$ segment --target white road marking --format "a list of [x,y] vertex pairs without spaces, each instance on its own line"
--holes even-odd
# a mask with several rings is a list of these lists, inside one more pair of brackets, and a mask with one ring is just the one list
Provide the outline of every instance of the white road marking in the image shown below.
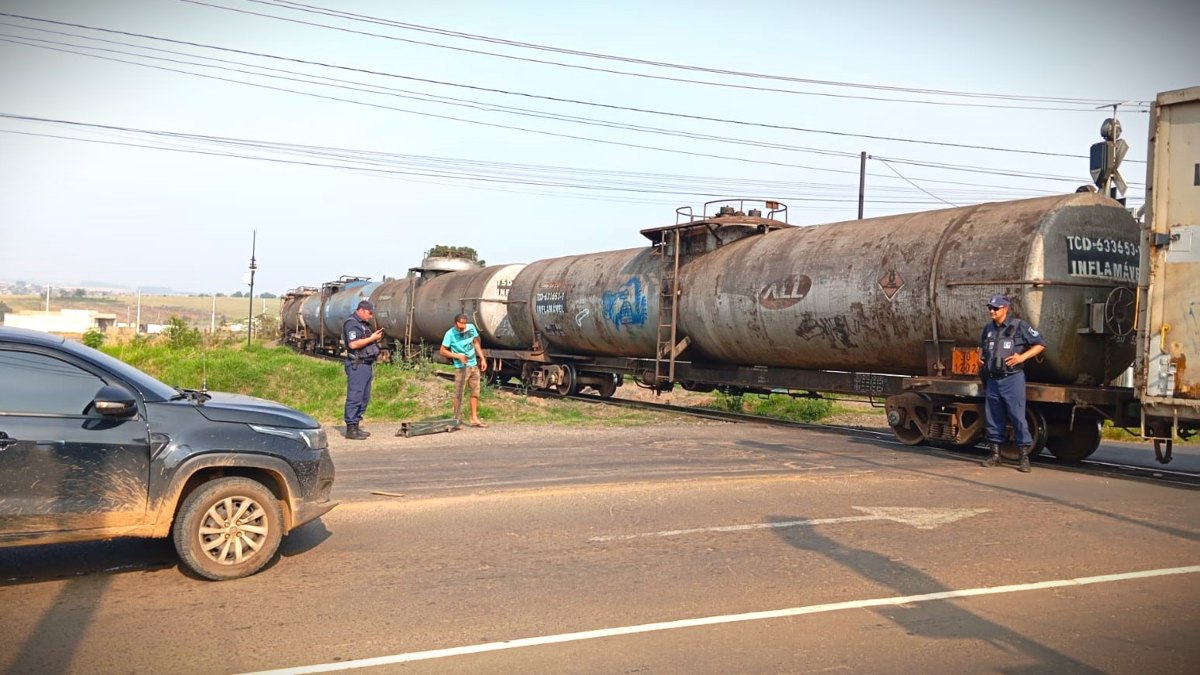
[[1200,573],[1200,565],[1188,566],[992,587],[987,587],[895,597],[879,598],[739,614],[697,618],[578,632],[415,652],[340,662],[262,671],[258,675],[288,674],[294,675],[355,669],[537,646],[711,625],[764,620],[853,609],[900,605],[941,600],[1114,582],[1163,576]]
[[869,515],[734,525],[673,530],[622,535],[611,535],[591,537],[588,541],[593,542],[619,541],[655,537],[669,537],[710,532],[734,532],[761,529],[776,529],[805,526],[887,520],[909,525],[921,529],[933,529],[941,525],[988,512],[990,509],[968,508],[867,507],[856,506],[852,507]]

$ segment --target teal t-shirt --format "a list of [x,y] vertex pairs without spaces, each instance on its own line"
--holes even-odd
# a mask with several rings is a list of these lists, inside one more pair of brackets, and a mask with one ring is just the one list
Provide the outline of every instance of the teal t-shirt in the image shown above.
[[473,342],[479,335],[476,327],[469,322],[465,329],[460,332],[453,326],[447,330],[443,339],[442,345],[454,353],[467,355],[468,359],[465,365],[457,360],[453,360],[454,368],[473,367],[478,365]]

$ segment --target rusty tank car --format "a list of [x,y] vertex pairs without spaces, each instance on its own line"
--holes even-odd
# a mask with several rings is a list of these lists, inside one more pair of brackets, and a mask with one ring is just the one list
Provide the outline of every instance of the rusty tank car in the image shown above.
[[[1092,307],[1103,307],[1113,292],[1126,292],[1137,283],[1139,225],[1123,208],[1105,198],[1085,193],[974,206],[783,230],[722,246],[684,265],[680,275],[679,328],[690,340],[692,360],[823,370],[849,370],[907,375],[950,374],[954,348],[975,348],[987,316],[981,309],[989,296],[1002,293],[1013,299],[1015,313],[1035,325],[1050,345],[1043,359],[1026,367],[1029,379],[1049,383],[1091,385],[1109,382],[1133,363],[1133,340],[1112,340],[1108,334],[1092,331]],[[941,346],[941,365],[926,356],[935,344]]]
[[284,296],[280,311],[280,339],[282,343],[299,348],[303,341],[304,328],[301,317],[301,309],[303,302],[306,298],[319,292],[317,287],[299,287],[289,290]]
[[526,266],[522,264],[493,266],[441,275],[424,282],[415,300],[414,325],[417,334],[428,343],[440,345],[445,332],[453,325],[455,316],[461,313],[467,314],[471,322],[477,326],[482,343],[498,348],[518,349],[526,347],[530,344],[517,337],[509,319],[509,292],[514,280]]
[[379,283],[370,281],[367,277],[343,276],[337,280],[325,283],[319,289],[309,288],[299,289],[289,292],[288,297],[293,301],[284,303],[281,315],[281,336],[285,342],[302,351],[334,355],[342,353],[341,330],[343,323],[355,309],[360,300],[368,299]]

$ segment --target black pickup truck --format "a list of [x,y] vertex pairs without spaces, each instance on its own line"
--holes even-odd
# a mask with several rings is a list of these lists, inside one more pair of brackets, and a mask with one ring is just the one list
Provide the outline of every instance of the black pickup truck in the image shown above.
[[283,534],[326,513],[337,504],[330,497],[335,474],[325,432],[313,418],[280,404],[246,396],[173,388],[106,354],[47,333],[0,326],[0,547],[101,540],[119,537],[172,537],[183,565],[202,577],[219,581],[247,576],[258,571],[277,554]]

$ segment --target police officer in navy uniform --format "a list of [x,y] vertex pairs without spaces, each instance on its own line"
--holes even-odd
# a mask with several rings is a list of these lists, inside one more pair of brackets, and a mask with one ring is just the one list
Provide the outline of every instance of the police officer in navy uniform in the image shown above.
[[1033,441],[1025,416],[1026,398],[1023,363],[1044,352],[1046,339],[1025,320],[1010,316],[1011,301],[1003,295],[993,295],[987,304],[992,320],[984,327],[981,337],[981,374],[986,386],[986,439],[991,454],[980,464],[985,467],[996,466],[1000,461],[999,445],[1006,441],[1006,424],[1011,424],[1020,453],[1019,470],[1027,473],[1031,471],[1029,457]]
[[346,439],[361,440],[366,438],[371,434],[360,428],[362,417],[369,404],[373,374],[372,367],[380,352],[378,343],[383,337],[382,329],[372,331],[369,322],[374,314],[374,306],[368,301],[364,300],[358,303],[356,310],[343,324],[343,340],[346,346],[347,354],[344,366],[347,377],[347,389],[344,416],[346,427]]

